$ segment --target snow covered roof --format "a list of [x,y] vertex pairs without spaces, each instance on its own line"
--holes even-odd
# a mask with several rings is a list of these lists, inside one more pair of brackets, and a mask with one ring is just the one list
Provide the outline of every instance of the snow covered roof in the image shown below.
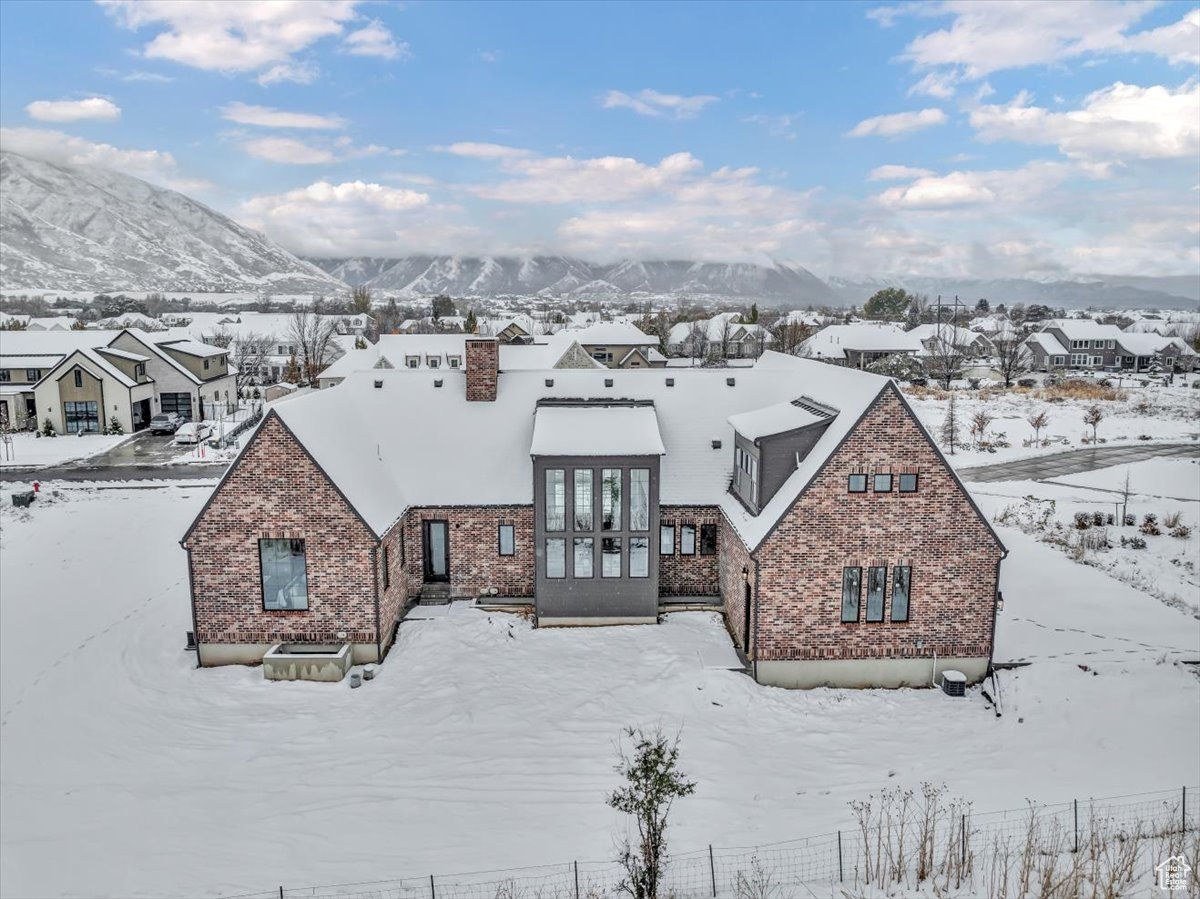
[[1041,348],[1042,352],[1047,355],[1065,355],[1067,351],[1060,341],[1052,334],[1048,332],[1035,332],[1027,338],[1026,343],[1035,345]]
[[848,325],[830,325],[807,339],[803,345],[804,354],[812,358],[845,358],[845,351],[888,352],[921,352],[924,348],[918,338],[891,323],[862,322]]
[[752,441],[767,436],[783,433],[813,424],[824,422],[837,414],[836,410],[808,401],[805,396],[798,399],[787,401],[763,408],[731,416],[728,421],[740,435]]
[[905,332],[923,342],[940,337],[943,341],[953,341],[954,345],[959,347],[968,346],[978,340],[986,339],[983,334],[972,330],[944,323],[940,324],[925,324],[919,325]]
[[[433,373],[400,369],[351,374],[337,389],[313,392],[272,410],[295,434],[372,529],[381,536],[409,506],[530,504],[533,498],[531,451],[539,400],[652,402],[661,444],[660,501],[664,504],[720,504],[749,547],[757,545],[874,399],[889,383],[885,377],[768,352],[751,368],[738,370],[732,387],[728,369],[700,369],[659,373],[642,370],[556,370],[550,380],[544,371],[503,371],[495,402],[466,402],[464,372],[454,369]],[[727,491],[733,467],[731,416],[792,400],[803,394],[840,410],[795,474],[759,516],[752,515]],[[412,422],[428,422],[429,435],[412,440]],[[714,450],[712,441],[722,441],[724,448]]]
[[45,369],[54,366],[62,358],[62,354],[22,355],[10,355],[0,352],[0,368],[16,369],[27,368],[34,368]]
[[583,405],[539,405],[536,411],[530,452],[531,456],[584,456],[663,455],[665,451],[653,406],[604,405],[598,403]]
[[629,345],[658,346],[658,337],[647,334],[631,324],[616,322],[599,322],[583,328],[575,329],[564,329],[556,334],[569,334],[571,339],[584,346]]
[[1043,330],[1055,328],[1061,331],[1069,340],[1114,339],[1119,338],[1124,333],[1115,325],[1098,323],[1091,319],[1059,319],[1047,320],[1043,325]]
[[165,348],[202,358],[228,355],[227,349],[192,340],[169,337],[165,339],[159,339],[161,334],[155,333],[146,335],[152,341]]

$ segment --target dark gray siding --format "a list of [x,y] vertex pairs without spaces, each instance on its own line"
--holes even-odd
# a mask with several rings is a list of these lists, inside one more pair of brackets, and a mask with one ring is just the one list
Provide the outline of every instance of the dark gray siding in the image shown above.
[[831,423],[831,418],[808,426],[779,434],[762,437],[757,441],[759,458],[759,496],[758,509],[766,505],[797,467],[797,453],[801,460],[806,457]]

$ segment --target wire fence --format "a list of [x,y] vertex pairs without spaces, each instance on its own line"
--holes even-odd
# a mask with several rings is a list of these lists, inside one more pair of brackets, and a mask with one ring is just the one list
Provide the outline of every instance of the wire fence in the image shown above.
[[[1200,829],[1200,787],[1190,786],[1172,790],[1043,805],[1030,800],[1025,807],[982,813],[973,812],[969,803],[946,798],[944,790],[886,791],[852,807],[858,817],[852,829],[757,846],[713,847],[671,854],[658,895],[675,899],[734,897],[741,899],[778,899],[832,895],[840,888],[858,893],[873,884],[881,887],[930,883],[938,895],[995,895],[1040,895],[1029,887],[1031,879],[1062,876],[1064,870],[1082,871],[1085,857],[1090,859],[1092,879],[1100,879],[1102,865],[1115,866],[1113,845],[1132,846],[1138,876],[1150,876],[1150,868],[1139,840],[1164,840],[1158,849],[1184,846],[1184,836]],[[615,861],[574,861],[553,865],[306,887],[284,887],[230,897],[226,899],[614,899],[622,894],[623,868]],[[1135,866],[1131,863],[1118,874],[1132,880]]]

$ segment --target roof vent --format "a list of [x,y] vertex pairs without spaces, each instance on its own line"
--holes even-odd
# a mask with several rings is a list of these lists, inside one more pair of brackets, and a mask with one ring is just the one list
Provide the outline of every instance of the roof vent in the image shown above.
[[675,384],[675,379],[668,377],[665,381],[667,387],[673,387]]
[[837,411],[831,407],[826,406],[817,402],[806,396],[803,396],[792,401],[791,404],[812,414],[822,417],[830,418],[836,415]]
[[435,388],[441,388],[443,385],[443,379],[435,379],[433,383]]
[[548,378],[544,381],[546,388],[550,388],[554,386],[554,379]]
[[719,439],[715,439],[711,441],[712,449],[716,450],[721,449],[722,445],[722,441]]
[[377,389],[381,389],[383,386],[383,381],[381,380],[375,380],[374,383],[374,387]]
[[734,387],[736,382],[735,378],[731,377],[727,377],[726,382],[727,386]]
[[614,382],[612,378],[606,378],[604,381],[604,387],[612,387]]

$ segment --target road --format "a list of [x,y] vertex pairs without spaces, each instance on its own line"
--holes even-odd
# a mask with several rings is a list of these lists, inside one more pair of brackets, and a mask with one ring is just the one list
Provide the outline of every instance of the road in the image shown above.
[[202,480],[219,478],[228,466],[228,462],[168,464],[188,450],[173,444],[171,436],[153,435],[146,432],[126,441],[107,451],[82,460],[47,467],[31,466],[16,466],[0,468],[0,481],[17,482],[61,480],[79,481]]
[[1200,457],[1200,443],[1129,445],[1117,447],[1100,447],[1072,450],[997,464],[959,469],[957,473],[963,481],[984,482],[1027,480],[1042,481],[1071,474],[1161,457]]

